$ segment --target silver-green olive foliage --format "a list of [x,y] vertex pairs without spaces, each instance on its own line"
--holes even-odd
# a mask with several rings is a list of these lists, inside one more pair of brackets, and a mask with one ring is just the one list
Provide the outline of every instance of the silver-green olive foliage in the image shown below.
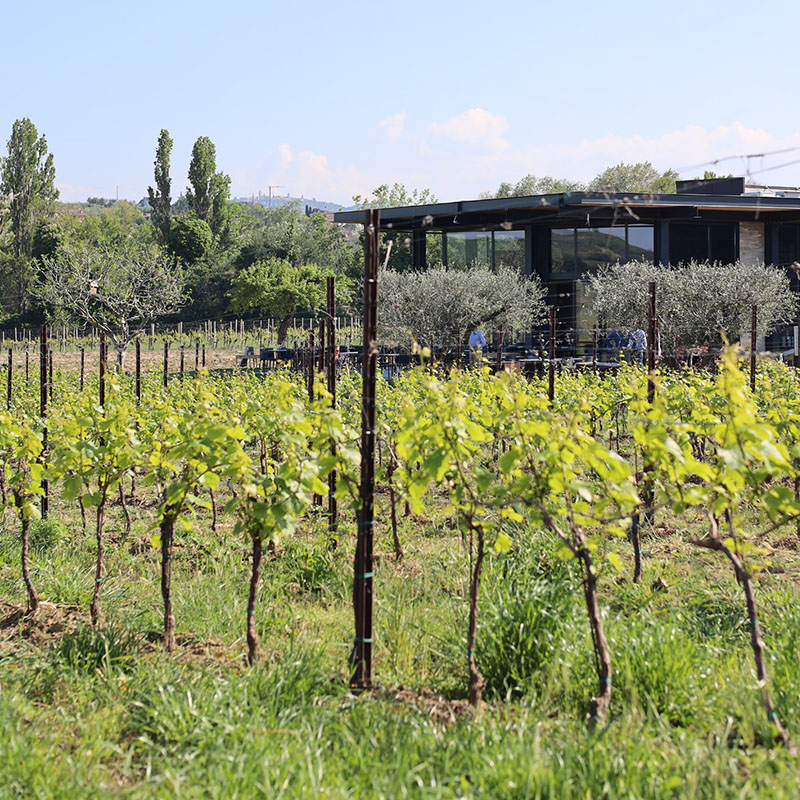
[[649,285],[653,280],[656,284],[659,341],[663,354],[674,355],[682,347],[722,344],[723,336],[732,342],[750,333],[753,305],[757,306],[758,337],[769,334],[777,323],[795,319],[797,301],[791,290],[788,276],[784,270],[762,264],[728,264],[692,262],[675,267],[665,267],[642,261],[607,265],[594,274],[584,275],[589,287],[590,304],[603,327],[647,330]]
[[439,266],[423,272],[398,272],[387,269],[379,273],[379,304],[378,308],[379,336],[382,343],[409,346],[411,342],[451,352],[464,343],[471,326],[481,327],[487,335],[500,329],[524,331],[543,321],[545,316],[544,290],[536,277],[528,278],[516,270],[502,265],[494,272],[486,265],[477,263],[464,270],[452,270]]

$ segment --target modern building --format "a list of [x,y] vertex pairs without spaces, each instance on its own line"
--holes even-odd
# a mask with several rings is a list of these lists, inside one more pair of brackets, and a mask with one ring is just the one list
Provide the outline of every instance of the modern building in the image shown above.
[[[729,263],[738,261],[779,265],[788,269],[794,290],[800,289],[792,264],[800,260],[800,189],[747,185],[744,178],[678,181],[676,194],[642,194],[578,192],[455,202],[381,209],[381,229],[405,233],[405,242],[412,250],[412,265],[423,270],[432,256],[446,265],[463,264],[479,259],[495,266],[502,263],[539,276],[548,291],[550,305],[557,306],[560,325],[578,328],[592,327],[583,302],[584,284],[580,277],[606,263],[644,258],[672,266],[692,259]],[[345,211],[334,214],[334,221],[341,223],[363,223],[364,211]]]

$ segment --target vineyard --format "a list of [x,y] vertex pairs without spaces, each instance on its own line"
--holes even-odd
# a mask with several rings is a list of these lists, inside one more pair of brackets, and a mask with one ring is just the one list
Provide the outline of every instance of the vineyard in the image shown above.
[[[365,499],[360,474],[362,390],[359,374],[339,374],[333,399],[321,372],[311,389],[297,372],[184,375],[165,382],[158,368],[144,372],[138,390],[131,374],[56,369],[42,417],[39,379],[17,380],[0,424],[4,516],[0,546],[3,784],[19,794],[105,793],[319,796],[673,796],[726,794],[792,796],[800,682],[797,548],[800,525],[800,418],[796,373],[780,364],[763,364],[754,393],[732,349],[713,373],[687,371],[648,375],[633,366],[605,378],[590,372],[560,373],[550,402],[547,382],[483,368],[445,373],[425,363],[375,387],[375,493]],[[369,571],[352,553],[361,527],[367,522],[377,548]],[[369,578],[370,630],[352,627]]]

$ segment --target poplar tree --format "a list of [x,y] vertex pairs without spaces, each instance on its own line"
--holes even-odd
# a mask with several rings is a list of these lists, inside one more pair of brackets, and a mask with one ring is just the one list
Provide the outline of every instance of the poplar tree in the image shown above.
[[148,195],[149,203],[152,209],[151,217],[160,244],[165,245],[169,237],[171,221],[171,180],[169,175],[170,165],[170,158],[173,145],[173,141],[166,129],[162,129],[159,136],[154,167],[155,189],[148,187]]
[[39,136],[35,125],[27,117],[14,122],[10,139],[7,143],[8,155],[0,161],[0,193],[8,198],[12,248],[11,270],[17,293],[16,304],[18,312],[23,312],[27,304],[26,292],[30,276],[30,264],[33,240],[37,223],[59,194],[54,185],[55,171],[52,154],[48,153],[45,135]]
[[191,186],[187,187],[186,198],[191,212],[200,219],[208,223],[217,242],[223,246],[228,235],[228,205],[230,193],[230,177],[221,172],[216,172],[216,152],[214,143],[207,137],[199,137],[193,147],[188,176]]

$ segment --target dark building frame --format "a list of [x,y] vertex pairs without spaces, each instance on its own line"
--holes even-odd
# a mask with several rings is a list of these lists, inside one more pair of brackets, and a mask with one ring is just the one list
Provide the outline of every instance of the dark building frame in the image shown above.
[[[674,264],[691,259],[727,262],[738,260],[786,266],[797,291],[797,278],[790,265],[800,259],[800,192],[787,192],[795,197],[746,192],[743,178],[702,181],[681,181],[675,194],[575,192],[433,204],[381,209],[381,229],[403,233],[411,240],[413,269],[426,269],[426,238],[433,233],[442,236],[441,261],[448,264],[448,237],[457,234],[487,233],[487,258],[494,266],[496,233],[511,231],[524,232],[524,272],[537,275],[553,296],[574,295],[581,270],[578,254],[578,231],[603,229],[618,237],[625,228],[624,258],[629,250],[627,227],[652,227],[652,258],[658,264]],[[553,237],[568,229],[575,229],[574,272],[552,270]],[[334,214],[335,223],[363,223],[364,211],[345,211]],[[575,317],[566,304],[560,313],[565,324]]]

